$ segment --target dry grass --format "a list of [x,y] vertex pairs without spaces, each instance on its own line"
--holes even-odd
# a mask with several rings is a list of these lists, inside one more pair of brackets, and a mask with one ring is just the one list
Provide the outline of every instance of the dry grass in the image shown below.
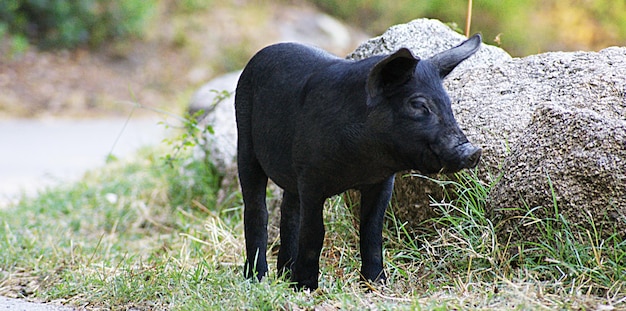
[[[389,281],[386,286],[372,285],[367,292],[359,281],[359,259],[356,221],[341,196],[328,200],[325,213],[327,232],[321,262],[320,290],[312,292],[294,292],[288,281],[275,278],[275,256],[270,256],[270,275],[259,284],[242,278],[243,244],[242,204],[238,194],[222,206],[215,203],[216,179],[205,178],[213,173],[209,166],[182,160],[186,167],[183,175],[180,166],[166,166],[161,156],[168,151],[159,148],[144,151],[133,160],[111,163],[103,169],[88,173],[81,182],[49,189],[32,198],[25,198],[17,205],[1,211],[0,248],[0,295],[31,300],[60,302],[90,310],[119,309],[153,310],[242,309],[328,310],[351,309],[413,309],[436,310],[463,309],[481,310],[504,309],[529,310],[617,310],[626,308],[626,293],[624,271],[626,264],[626,245],[620,240],[599,241],[582,235],[568,244],[559,244],[557,239],[546,238],[544,245],[526,245],[521,253],[511,252],[509,244],[498,240],[496,233],[497,228],[484,214],[481,204],[489,190],[479,183],[465,182],[458,200],[438,204],[442,216],[433,220],[439,228],[434,235],[412,236],[390,211],[385,232],[385,263]],[[546,220],[537,220],[534,224],[546,226]],[[471,173],[460,176],[472,181]]]

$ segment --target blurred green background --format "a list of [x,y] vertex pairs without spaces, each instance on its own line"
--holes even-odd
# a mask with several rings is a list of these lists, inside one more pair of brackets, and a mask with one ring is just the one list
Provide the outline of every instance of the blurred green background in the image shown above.
[[[596,50],[613,45],[626,45],[626,0],[474,0],[473,5],[472,32],[482,32],[487,43],[499,45],[516,57],[554,50]],[[1,0],[0,5],[0,38],[8,42],[13,52],[18,52],[32,43],[42,48],[70,48],[78,46],[97,47],[110,40],[124,40],[131,37],[141,37],[157,6],[189,12],[204,10],[223,3],[234,2],[258,6],[272,3],[275,10],[277,1],[168,0]],[[392,25],[423,17],[436,18],[460,30],[464,29],[468,0],[290,0],[282,0],[277,3],[294,4],[311,4],[340,19],[373,35],[379,34]]]
[[102,0],[1,0],[0,5],[0,37],[6,37],[9,33],[15,49],[21,49],[30,41],[44,48],[71,48],[85,45],[96,47],[110,40],[119,40],[142,35],[146,26],[146,22],[152,12],[157,0],[114,0],[110,1]]
[[[501,46],[514,56],[523,56],[547,51],[596,50],[613,45],[626,45],[626,0],[473,0],[472,32],[482,32],[487,43]],[[393,1],[375,0],[310,0],[315,4],[338,17],[373,33],[379,33],[393,24],[404,22],[420,17],[436,18],[444,22],[457,24],[458,30],[464,29],[468,4],[468,0],[397,0]]]

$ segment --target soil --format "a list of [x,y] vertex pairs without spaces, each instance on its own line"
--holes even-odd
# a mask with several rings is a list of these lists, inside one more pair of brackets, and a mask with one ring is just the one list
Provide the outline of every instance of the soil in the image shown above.
[[[144,38],[119,42],[113,42],[97,49],[80,48],[70,51],[42,51],[32,44],[25,53],[12,57],[7,53],[0,53],[0,117],[78,117],[125,116],[137,105],[159,108],[178,114],[182,114],[193,91],[200,85],[218,74],[241,68],[251,54],[277,37],[273,19],[279,15],[275,4],[260,3],[244,1],[217,1],[208,8],[191,12],[179,11],[172,7],[172,1],[162,1],[162,5],[151,22]],[[6,50],[7,40],[0,41],[0,51]],[[147,114],[151,110],[140,110]]]
[[[173,90],[182,86],[166,82],[161,73],[163,61],[180,62],[168,49],[163,49],[151,56],[145,42],[133,43],[133,54],[125,57],[116,57],[107,51],[90,51],[82,49],[70,52],[66,51],[38,51],[33,48],[14,60],[3,60],[0,69],[0,113],[5,116],[22,117],[57,116],[70,116],[123,115],[133,106],[129,102],[148,103],[159,103],[171,96]],[[190,65],[181,63],[183,68]]]

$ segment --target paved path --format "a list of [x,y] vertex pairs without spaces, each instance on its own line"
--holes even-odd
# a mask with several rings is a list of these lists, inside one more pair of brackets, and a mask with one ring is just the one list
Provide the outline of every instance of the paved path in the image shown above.
[[63,306],[51,304],[46,304],[27,302],[22,300],[3,297],[0,296],[0,311],[10,310],[13,311],[70,311],[75,310],[74,308]]
[[64,181],[77,179],[87,170],[103,165],[109,153],[119,158],[127,155],[144,145],[160,143],[165,136],[165,126],[158,124],[159,118],[146,119],[133,119],[127,124],[125,119],[61,120],[57,119],[47,120],[0,120],[0,206],[5,205],[22,193],[31,194],[47,186]]

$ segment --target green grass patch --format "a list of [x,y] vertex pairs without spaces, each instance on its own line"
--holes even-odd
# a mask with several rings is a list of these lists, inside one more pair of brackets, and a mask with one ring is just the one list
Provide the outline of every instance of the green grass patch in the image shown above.
[[182,151],[180,160],[166,164],[163,155],[169,151],[158,147],[143,150],[132,159],[111,161],[105,167],[87,173],[81,181],[53,187],[0,211],[0,295],[40,301],[53,301],[88,308],[155,310],[236,310],[240,309],[283,310],[320,309],[440,310],[459,309],[582,309],[626,307],[624,271],[626,264],[626,244],[618,239],[598,240],[593,232],[580,234],[563,219],[551,219],[534,222],[546,232],[541,243],[528,243],[519,253],[511,253],[507,242],[498,240],[497,227],[486,215],[485,208],[490,186],[482,183],[470,172],[460,173],[458,182],[446,182],[444,186],[456,197],[436,205],[442,215],[426,225],[438,227],[433,235],[412,236],[390,208],[385,231],[385,268],[390,280],[368,292],[358,283],[360,262],[357,222],[341,196],[328,200],[325,212],[327,235],[322,252],[320,290],[295,292],[288,281],[275,277],[276,256],[270,256],[270,275],[260,283],[245,280],[242,273],[244,247],[241,197],[235,189],[225,202],[217,202],[216,195],[221,178],[209,164],[192,160],[188,153]]

